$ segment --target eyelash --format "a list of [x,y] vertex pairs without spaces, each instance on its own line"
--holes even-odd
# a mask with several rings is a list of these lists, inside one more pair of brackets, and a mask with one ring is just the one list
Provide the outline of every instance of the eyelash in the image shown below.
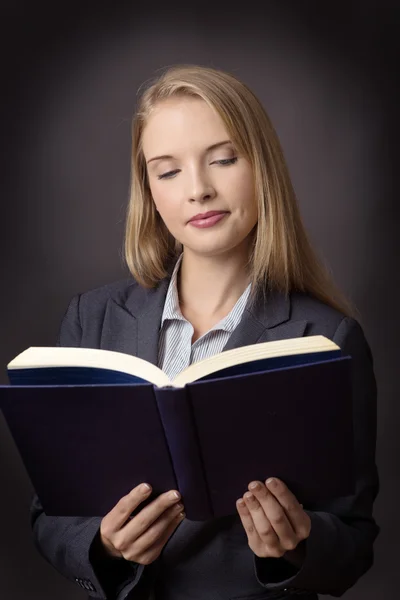
[[[222,166],[228,166],[236,163],[238,159],[238,157],[232,157],[234,158],[227,159],[223,159],[215,161],[213,161]],[[171,174],[175,174],[178,170],[174,170],[161,175],[157,177],[159,180],[164,179],[169,179]]]

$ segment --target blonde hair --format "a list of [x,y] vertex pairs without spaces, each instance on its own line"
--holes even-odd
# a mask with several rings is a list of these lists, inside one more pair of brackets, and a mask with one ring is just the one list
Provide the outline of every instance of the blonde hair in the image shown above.
[[249,264],[253,299],[260,291],[275,290],[288,294],[292,291],[305,292],[349,316],[353,314],[353,307],[335,285],[327,267],[321,263],[312,247],[304,227],[280,142],[269,118],[261,103],[247,86],[231,74],[224,71],[203,66],[182,64],[170,67],[149,84],[141,96],[132,122],[132,143],[131,186],[125,233],[125,258],[130,272],[140,285],[148,288],[155,287],[159,281],[168,275],[171,264],[178,256],[182,248],[169,232],[155,208],[148,182],[145,160],[142,148],[142,135],[148,119],[154,107],[164,100],[174,97],[192,97],[202,99],[220,116],[235,146],[251,163],[254,175],[255,189],[258,206],[258,221],[253,236]]

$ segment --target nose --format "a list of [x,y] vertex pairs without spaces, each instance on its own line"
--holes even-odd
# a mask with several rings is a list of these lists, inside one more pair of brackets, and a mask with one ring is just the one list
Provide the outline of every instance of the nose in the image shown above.
[[189,201],[193,203],[194,202],[204,202],[211,199],[216,195],[216,191],[212,184],[203,173],[197,171],[193,173],[190,181],[190,186]]

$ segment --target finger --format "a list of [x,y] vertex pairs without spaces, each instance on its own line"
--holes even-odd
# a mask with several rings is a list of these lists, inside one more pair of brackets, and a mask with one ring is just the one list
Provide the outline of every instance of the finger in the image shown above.
[[161,552],[171,535],[185,518],[185,514],[183,510],[177,510],[172,506],[171,509],[162,515],[140,538],[136,540],[135,547],[136,560],[146,564],[153,561]]
[[179,502],[180,507],[177,511],[184,509],[182,505],[179,501],[181,497],[179,493],[175,490],[173,490],[162,494],[146,506],[135,516],[128,522],[124,528],[124,534],[132,541],[138,538],[154,523],[158,520],[161,515]]
[[143,483],[132,489],[127,495],[123,496],[111,510],[103,519],[103,523],[102,524],[104,529],[115,531],[121,528],[129,518],[131,514],[150,494],[152,489],[149,484]]
[[244,529],[247,535],[249,545],[254,549],[260,546],[262,542],[259,536],[251,515],[250,511],[246,503],[243,498],[239,498],[236,503],[237,510],[242,523]]
[[244,499],[259,537],[263,545],[266,545],[271,548],[275,548],[279,546],[279,538],[270,521],[268,515],[256,496],[251,492],[246,492],[244,495]]
[[136,560],[136,556],[142,556],[150,547],[156,543],[173,521],[177,518],[179,514],[183,512],[183,507],[180,502],[162,513],[160,517],[144,531],[139,534],[138,530],[130,526],[135,520],[135,518],[125,527],[115,533],[113,537],[113,543],[114,547],[122,556],[128,560]]
[[266,485],[268,489],[278,501],[284,509],[290,523],[298,538],[299,539],[305,539],[310,534],[311,522],[309,517],[294,495],[284,483],[284,482],[276,478],[271,478],[266,481]]
[[[281,548],[285,550],[290,550],[295,548],[298,542],[297,535],[288,519],[284,509],[273,495],[269,491],[265,485],[260,482],[252,482],[249,486],[249,488],[257,500],[262,510],[257,512],[253,519],[258,530],[262,540],[264,540],[265,535],[262,529],[265,520],[258,516],[260,513],[264,513],[269,523],[276,535]],[[267,537],[270,531],[267,528],[266,535]]]

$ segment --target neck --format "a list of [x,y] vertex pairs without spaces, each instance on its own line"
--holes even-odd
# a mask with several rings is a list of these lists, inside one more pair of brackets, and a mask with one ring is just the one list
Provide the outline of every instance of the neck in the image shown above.
[[186,250],[183,256],[179,275],[178,286],[181,310],[184,315],[189,313],[195,315],[200,315],[204,318],[211,319],[224,316],[229,313],[250,282],[247,263],[247,252],[237,252],[222,256],[210,257],[196,255]]

